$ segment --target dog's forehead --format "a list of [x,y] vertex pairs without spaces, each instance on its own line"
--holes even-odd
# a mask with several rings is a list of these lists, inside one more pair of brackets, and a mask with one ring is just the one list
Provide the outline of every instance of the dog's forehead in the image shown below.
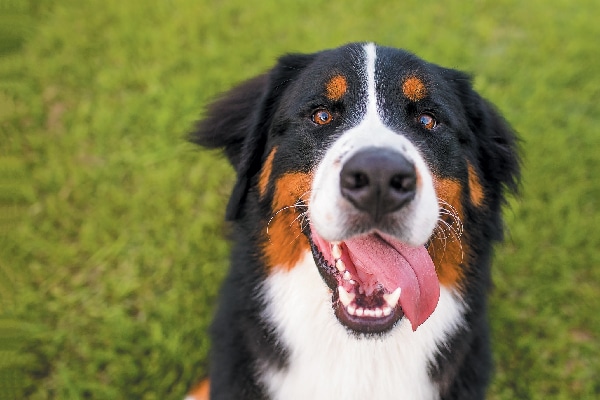
[[308,72],[312,73],[329,69],[333,69],[358,75],[363,78],[367,78],[370,67],[375,67],[376,78],[380,80],[394,79],[411,71],[420,70],[425,73],[430,64],[419,58],[410,52],[400,49],[378,46],[371,43],[353,44],[338,48],[324,51],[316,54],[314,61],[311,65]]
[[293,97],[304,96],[306,101],[312,96],[322,96],[332,101],[367,99],[369,94],[375,94],[378,98],[378,103],[384,106],[386,97],[393,96],[401,100],[415,102],[436,94],[438,88],[443,88],[443,83],[437,81],[444,77],[434,73],[435,65],[431,64],[404,50],[378,46],[368,43],[363,44],[351,44],[340,48],[324,51],[316,54],[312,62],[297,76],[290,92]]

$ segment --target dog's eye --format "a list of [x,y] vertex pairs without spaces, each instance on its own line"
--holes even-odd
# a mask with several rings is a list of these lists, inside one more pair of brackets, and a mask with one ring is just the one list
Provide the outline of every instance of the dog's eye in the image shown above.
[[324,109],[319,109],[313,113],[312,116],[312,121],[317,124],[320,125],[324,125],[328,124],[333,120],[333,116],[328,110]]
[[427,113],[423,113],[418,117],[418,121],[425,129],[430,130],[434,129],[436,127],[437,123],[435,119],[432,115]]

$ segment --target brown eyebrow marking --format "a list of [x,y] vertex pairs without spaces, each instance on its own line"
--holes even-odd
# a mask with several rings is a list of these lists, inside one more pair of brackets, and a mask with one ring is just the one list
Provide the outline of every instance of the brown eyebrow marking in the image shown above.
[[334,101],[340,100],[346,93],[348,87],[347,80],[344,76],[340,75],[335,75],[327,82],[326,87],[326,97],[331,100]]
[[414,102],[423,99],[427,94],[427,90],[423,81],[419,78],[415,76],[410,76],[405,79],[402,85],[402,91],[405,97]]

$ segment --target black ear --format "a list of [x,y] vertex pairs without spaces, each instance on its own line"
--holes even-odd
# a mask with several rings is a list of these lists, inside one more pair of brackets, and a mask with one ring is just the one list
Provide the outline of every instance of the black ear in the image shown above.
[[479,97],[479,102],[472,117],[476,126],[478,126],[480,132],[484,132],[483,138],[480,138],[480,164],[484,174],[493,181],[501,183],[504,187],[514,193],[518,191],[519,186],[520,170],[519,141],[515,132],[494,106],[486,100]]
[[264,95],[268,86],[268,75],[264,74],[251,79],[230,90],[208,106],[206,112],[206,117],[197,123],[194,130],[189,134],[188,139],[194,143],[210,149],[222,148],[234,168],[239,172],[243,145],[246,138],[254,131],[257,124]]
[[[520,172],[519,141],[515,132],[494,106],[475,92],[471,85],[471,76],[459,71],[446,69],[444,73],[450,80],[463,104],[470,129],[476,137],[478,160],[486,181],[495,186],[499,185],[514,193],[518,191]],[[499,192],[500,201],[504,200],[501,192]]]
[[258,131],[258,127],[264,105],[267,90],[269,86],[269,76],[265,74],[246,81],[225,94],[207,107],[206,117],[197,123],[195,129],[189,135],[189,141],[208,148],[222,148],[225,154],[237,172],[238,179],[233,189],[226,211],[226,220],[235,220],[239,213],[239,205],[244,201],[248,187],[250,170],[253,164],[253,160],[260,151],[264,141]]
[[289,55],[281,58],[276,66],[267,73],[251,79],[232,89],[207,107],[206,117],[197,123],[195,129],[189,135],[189,141],[208,148],[222,148],[237,173],[237,180],[227,206],[226,215],[227,221],[239,218],[253,177],[259,172],[270,125],[282,94],[298,73],[312,60],[313,56],[305,55]]

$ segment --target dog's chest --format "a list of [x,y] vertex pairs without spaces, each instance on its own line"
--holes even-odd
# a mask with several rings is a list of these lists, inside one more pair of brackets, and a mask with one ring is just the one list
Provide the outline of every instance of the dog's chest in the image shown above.
[[414,333],[405,319],[391,333],[375,338],[357,337],[351,334],[339,323],[332,310],[331,294],[319,275],[311,256],[308,252],[304,260],[288,272],[276,272],[267,279],[263,294],[266,300],[265,317],[274,324],[282,344],[288,350],[288,365],[282,369],[267,365],[259,366],[258,375],[273,399],[323,399],[342,398],[347,400],[372,398],[377,399],[439,399],[437,387],[428,373],[429,363],[433,361],[438,348],[461,324],[464,310],[459,300],[443,287],[436,311]]

